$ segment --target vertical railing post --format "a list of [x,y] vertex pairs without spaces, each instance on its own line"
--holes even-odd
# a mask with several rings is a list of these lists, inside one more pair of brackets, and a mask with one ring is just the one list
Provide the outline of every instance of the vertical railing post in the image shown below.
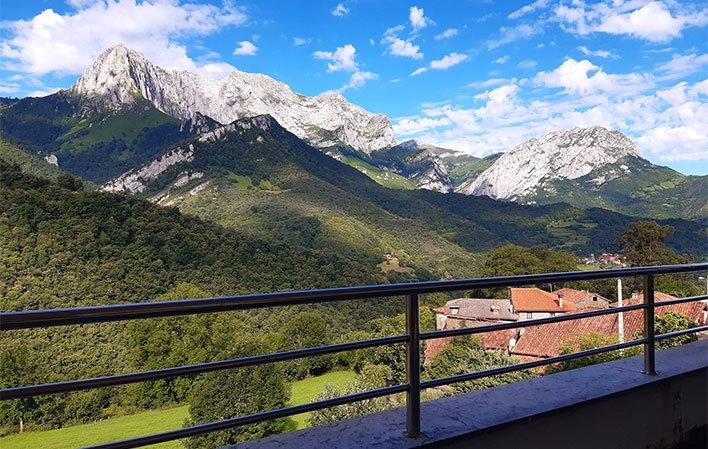
[[644,279],[644,293],[643,291],[645,309],[644,310],[644,338],[648,340],[644,345],[644,373],[650,375],[656,375],[655,356],[655,308],[654,285],[654,275],[646,275]]
[[406,346],[406,370],[407,382],[409,386],[406,396],[406,436],[413,437],[420,435],[420,407],[420,349],[419,326],[419,300],[417,294],[406,295],[406,327],[408,338]]

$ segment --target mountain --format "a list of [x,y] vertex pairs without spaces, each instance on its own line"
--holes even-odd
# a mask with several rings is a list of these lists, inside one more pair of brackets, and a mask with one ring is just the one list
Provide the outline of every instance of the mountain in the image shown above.
[[149,160],[161,151],[205,129],[218,123],[208,118],[196,115],[189,120],[181,121],[160,111],[142,97],[137,96],[131,104],[114,111],[93,108],[91,103],[69,91],[62,91],[42,98],[25,98],[0,110],[0,128],[3,138],[22,148],[30,154],[38,155],[50,161],[61,169],[97,183],[101,183]]
[[407,178],[418,188],[443,192],[448,192],[452,190],[453,185],[446,167],[439,156],[451,153],[451,151],[413,140],[409,140],[393,147],[381,149],[371,153],[370,157],[374,165],[381,167]]
[[265,75],[235,71],[220,80],[184,71],[167,71],[151,63],[141,54],[122,45],[117,45],[104,51],[85,72],[74,86],[70,89],[71,93],[83,98],[91,98],[102,107],[115,110],[135,102],[136,97],[143,97],[159,110],[175,118],[186,120],[200,113],[223,123],[229,123],[240,118],[269,114],[291,132],[315,146],[324,147],[339,144],[345,144],[367,153],[379,148],[394,145],[393,130],[386,116],[381,114],[372,114],[360,107],[347,102],[341,94],[331,93],[310,97],[295,93],[285,84]]
[[496,153],[480,158],[470,155],[462,153],[450,153],[441,156],[441,160],[445,165],[455,188],[469,181],[474,179],[493,164],[503,153]]
[[[478,274],[482,253],[505,242],[561,248],[580,254],[602,251],[616,251],[619,238],[633,219],[625,215],[599,210],[584,210],[565,205],[529,206],[497,201],[487,198],[421,189],[401,190],[385,188],[357,170],[311,146],[283,128],[269,115],[236,121],[188,140],[162,153],[151,161],[104,184],[106,190],[131,192],[160,204],[176,206],[182,211],[212,221],[254,237],[296,242],[308,248],[329,248],[344,252],[370,266],[378,264],[390,253],[395,254],[402,266],[414,269],[416,278],[425,279]],[[678,220],[676,239],[671,246],[693,253],[704,247],[701,224]],[[390,279],[411,278],[403,272],[387,273]]]
[[486,195],[493,198],[529,204],[545,204],[564,202],[583,208],[600,207],[637,216],[660,218],[682,217],[697,218],[708,216],[708,208],[704,200],[708,192],[708,177],[694,177],[686,176],[666,167],[657,166],[642,158],[633,142],[621,133],[597,126],[550,133],[540,138],[523,142],[510,151],[502,155],[489,167],[478,176],[463,183],[455,190],[461,193],[476,195]]

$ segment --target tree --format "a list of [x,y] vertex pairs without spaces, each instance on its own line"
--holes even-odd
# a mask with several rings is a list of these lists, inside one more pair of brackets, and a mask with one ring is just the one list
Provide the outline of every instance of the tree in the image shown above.
[[[578,258],[571,253],[553,250],[539,246],[529,248],[511,244],[506,244],[490,252],[487,256],[483,270],[484,277],[517,275],[554,272],[564,272],[576,270],[579,263]],[[492,296],[499,297],[508,297],[508,291],[504,289],[493,290]],[[469,294],[478,297],[488,295],[486,291],[474,291]]]
[[[285,337],[288,349],[296,349],[326,345],[331,342],[330,330],[326,322],[320,313],[314,312],[301,312],[289,321],[283,328],[282,333]],[[305,358],[293,361],[289,364],[290,370],[295,377],[300,378],[309,375],[313,375],[320,374],[329,370],[333,367],[336,358],[328,354],[327,356],[322,356]]]
[[[570,354],[575,352],[599,348],[605,346],[618,343],[618,336],[609,336],[597,333],[588,333],[567,341],[563,343],[559,349],[560,355]],[[606,362],[620,358],[623,352],[617,351],[603,353],[562,362],[549,366],[546,370],[547,373],[551,373],[569,370]],[[623,350],[625,355],[635,355],[639,349],[636,348]]]
[[621,244],[622,249],[628,263],[633,266],[641,266],[680,263],[683,259],[672,250],[666,246],[665,241],[667,238],[674,234],[675,230],[672,226],[663,226],[654,221],[638,221],[630,224],[630,229],[623,234]]
[[[190,417],[185,424],[189,426],[216,421],[232,417],[244,416],[262,411],[281,408],[285,406],[289,399],[289,388],[279,367],[273,364],[221,371],[207,374],[197,384],[188,400]],[[189,438],[185,443],[187,449],[209,449],[260,438],[288,430],[290,425],[288,419],[277,419],[233,428]],[[260,338],[244,335],[236,355],[241,356],[255,355],[270,352]]]
[[[690,262],[690,257],[679,255],[665,244],[665,240],[674,234],[675,229],[670,226],[663,226],[654,221],[638,221],[630,224],[630,229],[623,234],[621,243],[623,251],[628,263],[632,266],[642,266],[676,264],[686,263]],[[686,296],[700,294],[701,290],[691,278],[691,274],[671,274],[657,276],[655,286],[657,290],[675,295]],[[641,287],[638,279],[634,279],[627,283],[632,288],[639,290]]]
[[[485,350],[478,338],[471,336],[456,337],[449,343],[443,347],[423,373],[426,379],[433,379],[486,370],[515,364],[518,362],[503,351],[495,350]],[[519,371],[452,384],[451,388],[456,393],[460,393],[489,388],[534,377],[535,373],[528,371]]]
[[[334,423],[342,420],[355,418],[386,410],[395,406],[396,402],[389,397],[385,396],[323,409],[312,412],[310,422],[312,426]],[[343,389],[330,385],[326,385],[324,391],[317,396],[315,400],[323,400],[356,393],[383,387],[387,384],[387,379],[391,378],[392,374],[390,368],[384,365],[374,365],[366,364],[358,375],[356,380]]]
[[[673,312],[669,312],[655,317],[655,331],[656,335],[693,328],[699,325],[697,322],[684,315]],[[689,334],[687,335],[661,340],[656,343],[657,349],[664,349],[689,343],[697,340],[696,334]]]
[[553,250],[539,246],[528,248],[508,243],[492,251],[487,256],[483,271],[484,276],[504,276],[551,272],[557,272],[572,271],[576,269],[579,262],[576,256],[567,252]]
[[57,176],[56,181],[57,185],[62,188],[75,192],[84,190],[84,185],[81,179],[71,175],[63,173]]

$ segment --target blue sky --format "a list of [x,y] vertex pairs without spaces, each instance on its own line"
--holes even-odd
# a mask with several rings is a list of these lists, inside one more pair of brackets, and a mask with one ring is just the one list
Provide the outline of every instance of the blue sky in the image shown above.
[[70,86],[99,52],[109,46],[122,42],[165,68],[184,69],[221,77],[233,69],[265,73],[289,84],[295,91],[309,95],[338,89],[350,100],[372,111],[389,114],[399,140],[413,138],[479,155],[506,150],[524,140],[553,130],[597,124],[620,130],[633,138],[646,158],[687,173],[708,174],[707,32],[708,8],[705,2],[626,0],[592,1],[566,0],[486,1],[482,0],[436,1],[217,1],[163,0],[143,1],[50,0],[44,1],[3,2],[0,14],[0,96],[42,95]]

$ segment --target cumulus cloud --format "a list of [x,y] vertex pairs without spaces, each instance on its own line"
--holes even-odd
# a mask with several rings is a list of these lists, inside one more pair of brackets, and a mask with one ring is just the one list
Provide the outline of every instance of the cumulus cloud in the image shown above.
[[420,59],[424,57],[423,53],[420,50],[420,46],[416,45],[409,41],[396,37],[392,37],[389,42],[389,53],[395,56],[406,57],[414,59]]
[[582,35],[599,32],[609,34],[626,35],[653,42],[666,42],[681,35],[683,29],[687,27],[705,25],[708,20],[708,15],[705,8],[699,11],[673,3],[675,11],[671,11],[663,1],[654,1],[648,2],[642,1],[612,2],[602,2],[586,6],[584,2],[575,2],[570,6],[563,4],[558,6],[554,9],[555,19],[560,22],[566,31]]
[[507,55],[505,55],[494,60],[493,63],[498,64],[505,64],[511,58]]
[[608,74],[599,67],[586,60],[579,61],[568,57],[559,67],[549,72],[541,71],[534,78],[534,83],[551,88],[562,88],[566,93],[578,95],[585,95],[603,93],[609,93],[623,95],[632,95],[652,87],[653,83],[650,77],[638,73],[620,74]]
[[434,60],[430,62],[430,68],[438,70],[445,70],[461,63],[468,59],[467,55],[454,52],[449,54],[438,60]]
[[75,9],[63,14],[47,9],[28,20],[9,21],[4,23],[9,38],[0,43],[0,55],[5,69],[38,75],[53,73],[63,75],[80,73],[106,48],[122,43],[143,53],[151,60],[165,68],[199,71],[202,66],[188,56],[185,41],[195,36],[205,36],[227,27],[240,25],[246,22],[247,16],[243,10],[230,2],[221,6],[193,3],[179,3],[165,0],[152,2],[132,0],[106,1],[72,1]]
[[425,16],[423,8],[419,8],[415,6],[411,6],[409,12],[409,20],[412,27],[414,31],[418,31],[430,25],[433,25],[435,22]]
[[349,9],[342,3],[339,3],[331,12],[332,15],[337,17],[341,17],[349,13]]
[[234,55],[241,56],[252,56],[257,55],[258,47],[249,41],[240,41],[237,46],[233,53]]
[[440,59],[431,61],[427,67],[424,66],[417,69],[409,75],[412,76],[416,76],[426,72],[430,69],[435,70],[446,70],[449,68],[459,64],[463,62],[469,58],[468,55],[455,52],[446,55]]
[[434,39],[439,41],[442,40],[450,38],[455,36],[458,34],[458,30],[455,28],[450,28],[434,36]]
[[327,68],[327,72],[337,72],[342,71],[351,73],[349,80],[346,84],[339,89],[340,92],[352,88],[358,88],[364,86],[368,80],[378,79],[378,74],[368,71],[361,70],[356,60],[356,49],[352,44],[347,44],[337,48],[334,52],[324,51],[317,51],[312,54],[315,59],[328,61]]
[[[644,156],[659,161],[688,160],[708,160],[708,106],[705,101],[708,90],[708,79],[693,83],[683,81],[667,86],[657,87],[658,77],[655,73],[608,73],[588,62],[568,59],[555,70],[540,73],[530,80],[521,80],[496,78],[470,83],[468,87],[483,90],[474,96],[471,104],[454,104],[450,102],[423,106],[419,115],[399,119],[393,126],[400,140],[414,138],[431,144],[463,151],[480,156],[512,148],[522,141],[548,132],[580,126],[600,125],[623,132],[637,143]],[[562,90],[560,95],[552,90],[545,95],[527,95],[528,88],[538,91],[539,87]]]
[[334,72],[343,70],[346,71],[353,71],[357,69],[357,65],[355,61],[356,50],[354,46],[350,44],[345,45],[337,48],[334,52],[322,51],[317,51],[313,53],[314,58],[320,60],[325,60],[330,61],[327,66],[327,72]]

